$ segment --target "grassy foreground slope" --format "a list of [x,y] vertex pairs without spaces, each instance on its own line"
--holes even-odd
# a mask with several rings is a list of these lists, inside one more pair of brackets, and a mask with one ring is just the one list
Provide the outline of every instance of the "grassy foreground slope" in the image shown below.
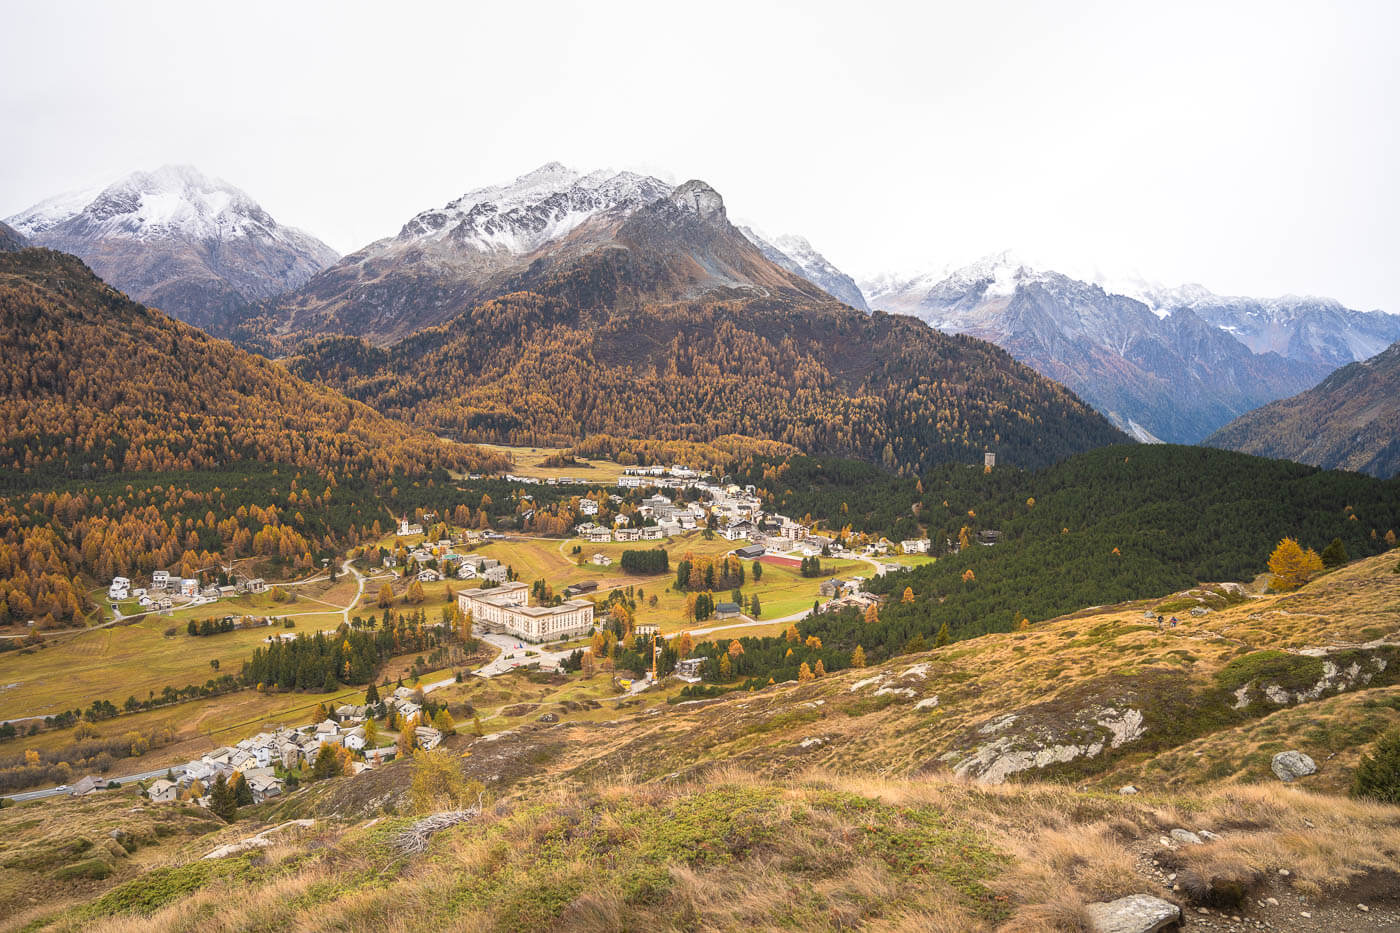
[[[0,812],[0,911],[14,928],[91,929],[754,929],[1086,929],[1086,904],[1133,893],[1155,894],[1187,906],[1191,927],[1228,928],[1231,915],[1289,930],[1383,929],[1400,921],[1400,809],[1342,797],[1360,752],[1400,720],[1396,554],[1357,561],[1288,595],[1250,595],[1213,587],[1074,614],[1017,632],[982,636],[873,667],[703,701],[668,705],[618,698],[580,706],[577,682],[535,677],[534,707],[494,735],[453,737],[447,744],[458,771],[485,786],[483,812],[431,836],[422,852],[401,845],[400,834],[413,823],[410,764],[323,782],[292,798],[248,810],[238,824],[199,834],[182,807],[153,808],[125,795]],[[102,855],[110,821],[170,820],[169,832],[120,855]],[[1285,787],[1268,772],[1274,751],[1305,751],[1317,761],[1318,773]],[[1165,602],[1210,608],[1162,631],[1143,616]],[[210,860],[205,854],[273,826],[270,847]],[[1200,845],[1174,840],[1175,829],[1216,833]],[[453,714],[481,688],[463,684]]]

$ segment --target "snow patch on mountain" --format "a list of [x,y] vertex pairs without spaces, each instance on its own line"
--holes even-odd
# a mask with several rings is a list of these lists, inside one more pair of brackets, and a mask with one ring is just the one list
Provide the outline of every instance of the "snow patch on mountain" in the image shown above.
[[96,186],[67,192],[42,201],[7,219],[7,223],[28,237],[33,237],[46,231],[79,213],[102,193],[105,186]]
[[488,186],[470,191],[439,209],[424,211],[406,223],[396,238],[400,241],[437,241],[486,252],[499,251],[521,256],[564,237],[595,216],[612,211],[622,215],[671,193],[673,188],[656,178],[625,171],[601,170],[583,174],[552,161],[506,185]]

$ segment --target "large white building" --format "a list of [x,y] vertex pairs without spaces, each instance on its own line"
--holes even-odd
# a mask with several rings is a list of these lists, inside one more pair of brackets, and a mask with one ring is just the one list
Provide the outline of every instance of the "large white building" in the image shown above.
[[458,594],[459,607],[463,613],[471,613],[474,622],[490,633],[511,635],[532,642],[551,641],[588,633],[593,627],[594,606],[586,600],[568,600],[557,606],[529,606],[529,588],[525,583],[515,582],[488,589],[471,588]]

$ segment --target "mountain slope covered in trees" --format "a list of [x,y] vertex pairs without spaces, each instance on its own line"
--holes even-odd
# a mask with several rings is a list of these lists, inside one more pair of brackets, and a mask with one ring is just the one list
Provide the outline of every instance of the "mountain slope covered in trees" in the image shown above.
[[84,580],[163,567],[208,568],[216,555],[259,556],[287,568],[310,569],[314,557],[333,557],[336,546],[371,532],[374,522],[390,518],[373,493],[404,478],[446,480],[446,469],[501,469],[504,459],[402,425],[329,389],[304,382],[277,365],[140,305],[105,285],[76,257],[43,249],[0,253],[0,338],[8,360],[0,382],[0,623],[36,620],[44,624],[68,622],[85,610]]
[[79,475],[143,469],[197,469],[242,460],[288,463],[314,469],[344,469],[380,476],[395,471],[422,472],[430,467],[499,464],[501,459],[415,431],[328,389],[301,381],[280,367],[136,303],[102,283],[78,258],[59,252],[31,249],[0,255],[0,337],[7,350],[7,364],[0,378],[0,468],[33,469],[48,466]]
[[302,377],[322,380],[393,415],[460,439],[534,445],[567,445],[593,434],[702,442],[731,434],[779,441],[812,453],[849,455],[913,473],[947,460],[980,461],[983,450],[994,450],[1007,462],[1039,467],[1076,452],[1123,440],[1123,435],[1062,387],[1043,378],[991,345],[971,338],[945,336],[908,317],[837,310],[797,310],[751,301],[688,303],[623,310],[584,310],[536,293],[518,293],[485,303],[444,328],[424,332],[385,351],[339,337],[308,343],[289,366]]
[[[1400,480],[1389,481],[1212,449],[1169,445],[1135,445],[1095,449],[1039,471],[943,465],[917,480],[875,476],[855,466],[802,459],[750,469],[746,476],[766,502],[790,502],[838,529],[849,523],[856,532],[909,534],[906,517],[916,510],[940,557],[935,563],[870,579],[866,589],[891,596],[874,624],[854,612],[823,614],[797,623],[803,639],[814,634],[831,653],[822,658],[834,670],[859,643],[870,660],[884,659],[919,638],[929,645],[944,624],[953,639],[1013,629],[1022,618],[1036,622],[1084,607],[1159,596],[1207,581],[1251,580],[1265,570],[1272,549],[1286,536],[1320,552],[1336,537],[1353,559],[1392,549],[1400,532]],[[760,682],[797,676],[797,661],[787,665],[781,638],[747,646],[746,662]],[[977,543],[979,531],[1000,531],[999,542],[989,547]],[[906,587],[913,591],[907,603],[901,598]]]
[[1342,367],[1315,387],[1290,398],[1279,400],[1243,415],[1206,439],[1205,444],[1271,457],[1281,457],[1321,467],[1352,470],[1388,478],[1400,472],[1400,342],[1371,358]]
[[27,243],[23,235],[4,223],[0,221],[0,252],[10,252],[17,251],[25,247]]

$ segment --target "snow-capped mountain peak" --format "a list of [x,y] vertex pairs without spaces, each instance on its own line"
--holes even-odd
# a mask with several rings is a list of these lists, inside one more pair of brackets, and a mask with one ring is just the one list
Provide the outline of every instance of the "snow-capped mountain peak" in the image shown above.
[[[257,202],[232,184],[207,176],[189,165],[166,165],[152,172],[136,171],[102,188],[74,192],[41,202],[11,219],[10,223],[27,236],[36,237],[52,232],[65,238],[148,240],[182,239],[193,242],[232,240],[247,237],[305,247],[306,236],[293,228],[280,226]],[[336,258],[320,243],[315,244],[325,263]]]
[[450,240],[454,245],[490,252],[527,253],[565,236],[596,215],[612,211],[630,211],[672,193],[670,187],[658,179],[625,171],[600,170],[583,174],[551,161],[505,185],[488,186],[470,191],[439,209],[424,211],[407,222],[398,235],[398,240]]
[[984,256],[970,263],[945,265],[933,271],[908,274],[888,274],[869,279],[860,285],[873,306],[909,313],[920,307],[949,305],[960,301],[1010,298],[1021,284],[1044,279],[1055,274],[1042,269],[1014,250],[1005,250]]
[[136,171],[104,187],[75,192],[42,201],[8,221],[34,243],[78,255],[109,283],[184,320],[215,329],[239,302],[269,297],[299,286],[339,257],[337,252],[304,231],[277,223],[255,200],[238,188],[187,165],[167,165],[152,171]]
[[26,236],[31,237],[41,234],[76,215],[101,194],[105,186],[96,186],[71,191],[43,200],[22,212],[7,219],[7,223]]

